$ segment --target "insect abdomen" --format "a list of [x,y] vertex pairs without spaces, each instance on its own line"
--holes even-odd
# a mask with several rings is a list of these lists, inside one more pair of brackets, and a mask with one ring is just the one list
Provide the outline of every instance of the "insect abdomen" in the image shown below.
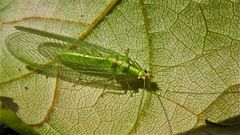
[[79,53],[71,52],[63,52],[58,54],[58,58],[61,64],[66,65],[64,66],[70,67],[74,69],[80,69],[80,70],[84,69],[86,71],[90,71],[107,72],[111,72],[111,66],[106,58],[99,57],[87,55]]
[[71,52],[64,52],[58,54],[58,58],[60,62],[61,63],[66,66],[75,69],[80,69],[84,68],[86,72],[87,71],[93,71],[110,73],[112,74],[119,75],[136,76],[136,73],[134,72],[129,71],[130,64],[129,61],[122,58],[111,56],[107,57],[100,57],[87,55],[79,53]]

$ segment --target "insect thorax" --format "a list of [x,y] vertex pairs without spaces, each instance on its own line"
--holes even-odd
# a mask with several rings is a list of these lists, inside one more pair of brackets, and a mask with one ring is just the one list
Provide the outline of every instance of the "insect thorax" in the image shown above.
[[144,76],[142,73],[142,69],[139,69],[138,67],[131,63],[129,59],[124,57],[125,58],[111,57],[108,59],[112,64],[112,66],[116,72],[116,74],[121,75],[123,75],[135,77]]

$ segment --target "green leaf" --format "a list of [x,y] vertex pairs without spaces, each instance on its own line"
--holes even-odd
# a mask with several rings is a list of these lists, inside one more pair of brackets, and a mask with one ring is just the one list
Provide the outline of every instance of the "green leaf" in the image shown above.
[[22,134],[31,135],[36,135],[38,134],[34,129],[24,122],[17,116],[15,112],[17,107],[14,102],[10,98],[6,97],[0,97],[0,122],[5,124],[7,125],[18,132],[18,133]]
[[[0,59],[1,63],[0,70],[0,96],[12,97],[19,106],[17,113],[18,117],[31,126],[40,134],[170,134],[175,134],[191,130],[205,124],[206,119],[217,123],[226,119],[240,115],[240,12],[240,2],[225,0],[185,1],[174,1],[122,0],[117,2],[113,0],[86,1],[30,1],[21,0],[9,1],[5,0],[4,6],[0,6],[0,47]],[[103,87],[92,87],[62,80],[57,77],[48,77],[26,69],[26,65],[14,58],[8,51],[5,45],[5,39],[12,33],[17,31],[13,28],[18,25],[39,29],[53,33],[81,39],[115,51],[124,54],[129,49],[129,57],[136,61],[143,68],[147,69],[152,75],[151,82],[152,88],[148,82],[147,90],[141,89],[131,96],[129,92],[123,95],[115,94],[108,94],[103,97],[99,96],[105,91]],[[112,83],[106,87],[111,88]]]

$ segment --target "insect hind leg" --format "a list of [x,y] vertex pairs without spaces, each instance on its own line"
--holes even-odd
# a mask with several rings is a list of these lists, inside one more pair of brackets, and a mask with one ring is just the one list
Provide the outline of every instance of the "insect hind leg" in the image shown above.
[[137,91],[133,91],[132,92],[131,87],[127,79],[128,78],[124,78],[126,79],[126,84],[127,88],[123,88],[121,85],[121,89],[115,90],[117,89],[113,89],[113,91],[106,91],[106,87],[109,85],[110,86],[114,85],[112,84],[117,82],[111,81],[111,83],[109,84],[103,84],[105,85],[104,88],[103,93],[102,91],[101,97],[103,97],[108,94],[112,94],[123,95],[127,94],[130,89],[130,95],[132,98],[133,94],[133,93],[137,93]]
[[123,90],[125,91],[123,93],[119,92],[107,91],[106,93],[104,89],[104,91],[100,96],[103,97],[107,95],[108,94],[112,94],[123,95],[127,94],[127,90]]

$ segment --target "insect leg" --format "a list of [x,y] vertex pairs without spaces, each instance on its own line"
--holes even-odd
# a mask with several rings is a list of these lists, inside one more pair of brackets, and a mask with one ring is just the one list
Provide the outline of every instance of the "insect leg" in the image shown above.
[[[128,86],[128,89],[132,90],[130,89],[132,89],[130,85],[127,77],[126,78],[126,82]],[[134,91],[130,91],[130,95],[132,98],[133,94],[134,93],[136,93]],[[127,90],[125,90],[125,93],[127,93]]]
[[[107,94],[114,94],[123,95],[127,94],[127,89],[121,90],[123,89],[119,90],[111,91],[107,91],[105,92],[107,85],[111,85],[110,86],[115,82],[113,81],[112,80],[110,84],[108,83],[105,84],[104,89],[101,95],[101,97],[105,96]],[[130,88],[130,85],[126,79],[128,87]],[[119,91],[124,91],[122,92]],[[113,80],[115,80],[114,78]]]
[[134,62],[131,58],[132,63],[136,65],[137,65],[137,67],[141,69],[140,65],[135,61]]
[[125,56],[126,54],[127,58],[130,50],[128,47],[125,51]]
[[122,95],[127,94],[127,89],[126,91],[125,89],[123,93],[119,92],[107,91],[105,93],[106,88],[107,87],[105,87],[102,94],[99,96],[103,97],[108,94],[113,94]]

